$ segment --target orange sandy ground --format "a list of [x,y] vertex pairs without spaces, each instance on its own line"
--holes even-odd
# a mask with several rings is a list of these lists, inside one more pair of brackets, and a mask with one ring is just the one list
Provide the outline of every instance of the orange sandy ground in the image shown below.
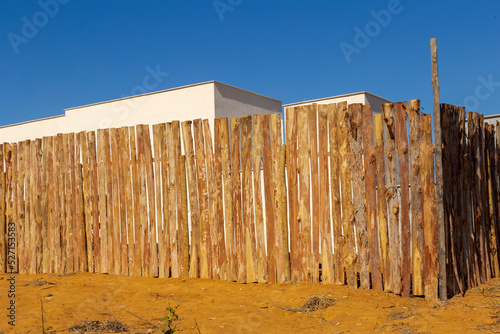
[[[469,290],[464,297],[457,296],[445,303],[430,303],[421,298],[403,298],[381,292],[362,290],[352,290],[343,286],[300,284],[240,284],[229,282],[198,279],[169,279],[126,277],[92,274],[79,274],[67,276],[46,275],[18,275],[16,283],[16,327],[7,325],[8,287],[8,275],[2,274],[0,278],[0,333],[42,333],[40,299],[43,301],[45,326],[53,328],[46,332],[65,333],[69,327],[85,319],[104,321],[108,319],[116,319],[126,323],[130,333],[159,333],[160,317],[166,314],[165,309],[170,301],[174,306],[179,302],[177,327],[182,329],[192,327],[196,319],[201,333],[404,333],[471,333],[500,332],[500,326],[494,323],[500,319],[500,280],[493,280],[481,287]],[[308,314],[285,312],[283,308],[301,306],[310,296],[320,296],[326,294],[335,297],[338,301],[331,307]],[[187,330],[183,333],[198,333],[198,330]]]

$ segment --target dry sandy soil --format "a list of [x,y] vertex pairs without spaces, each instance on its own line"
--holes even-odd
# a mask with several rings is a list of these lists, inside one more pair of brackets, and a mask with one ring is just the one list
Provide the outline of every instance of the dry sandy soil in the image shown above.
[[[91,274],[79,274],[66,276],[48,275],[20,275],[16,277],[16,327],[7,325],[8,289],[8,275],[1,274],[0,279],[0,333],[42,333],[41,300],[43,304],[46,333],[67,333],[70,327],[85,320],[97,321],[118,320],[125,324],[129,333],[159,333],[162,325],[161,317],[168,313],[165,309],[170,302],[172,306],[180,305],[177,310],[179,318],[174,324],[185,333],[407,333],[500,333],[500,280],[493,280],[481,287],[469,290],[464,296],[457,296],[445,303],[431,303],[419,298],[403,298],[382,292],[355,290],[342,286],[299,284],[268,285],[264,284],[245,284],[197,279],[182,280],[176,279],[138,278]],[[309,313],[290,312],[289,308],[299,307],[313,296],[332,296],[334,303],[330,307]],[[195,326],[195,320],[199,329],[188,329]]]

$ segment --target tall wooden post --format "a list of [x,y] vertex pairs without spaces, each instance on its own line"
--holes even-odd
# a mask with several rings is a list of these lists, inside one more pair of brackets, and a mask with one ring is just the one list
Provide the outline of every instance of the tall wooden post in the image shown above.
[[442,301],[446,301],[447,299],[446,261],[446,245],[444,219],[443,192],[443,177],[442,154],[441,114],[439,88],[438,66],[437,51],[437,42],[435,38],[431,38],[431,49],[432,79],[434,105],[433,109],[434,123],[435,147],[436,182],[436,201],[438,236],[438,252],[439,274],[439,296]]

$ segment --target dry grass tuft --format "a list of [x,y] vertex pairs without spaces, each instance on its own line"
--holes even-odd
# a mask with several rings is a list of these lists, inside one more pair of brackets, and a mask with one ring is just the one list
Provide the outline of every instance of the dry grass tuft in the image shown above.
[[311,313],[317,310],[324,309],[334,305],[337,301],[337,299],[333,297],[327,295],[323,295],[319,297],[315,296],[310,298],[301,306],[293,308],[284,308],[282,309],[288,312],[292,312]]
[[68,330],[70,332],[74,332],[83,334],[91,332],[94,333],[123,333],[128,332],[127,328],[126,328],[124,323],[116,320],[108,320],[105,322],[85,320],[80,324],[71,326]]
[[388,316],[388,320],[392,321],[396,320],[400,320],[407,319],[414,316],[420,315],[420,313],[407,313],[399,311],[397,312],[392,313]]

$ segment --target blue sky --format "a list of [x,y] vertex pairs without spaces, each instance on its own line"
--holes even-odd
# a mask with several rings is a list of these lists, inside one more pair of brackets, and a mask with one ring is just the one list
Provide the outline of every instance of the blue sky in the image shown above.
[[485,114],[500,114],[500,1],[430,1],[426,0],[354,1],[298,1],[222,0],[212,1],[176,0],[150,1],[42,0],[38,1],[5,1],[0,12],[0,75],[1,125],[63,114],[63,109],[132,95],[150,71],[162,73],[151,87],[152,91],[212,80],[216,80],[278,99],[288,103],[360,91],[368,91],[394,101],[421,99],[424,112],[432,113],[432,95],[429,40],[432,36],[438,38],[441,101],[466,107]]

